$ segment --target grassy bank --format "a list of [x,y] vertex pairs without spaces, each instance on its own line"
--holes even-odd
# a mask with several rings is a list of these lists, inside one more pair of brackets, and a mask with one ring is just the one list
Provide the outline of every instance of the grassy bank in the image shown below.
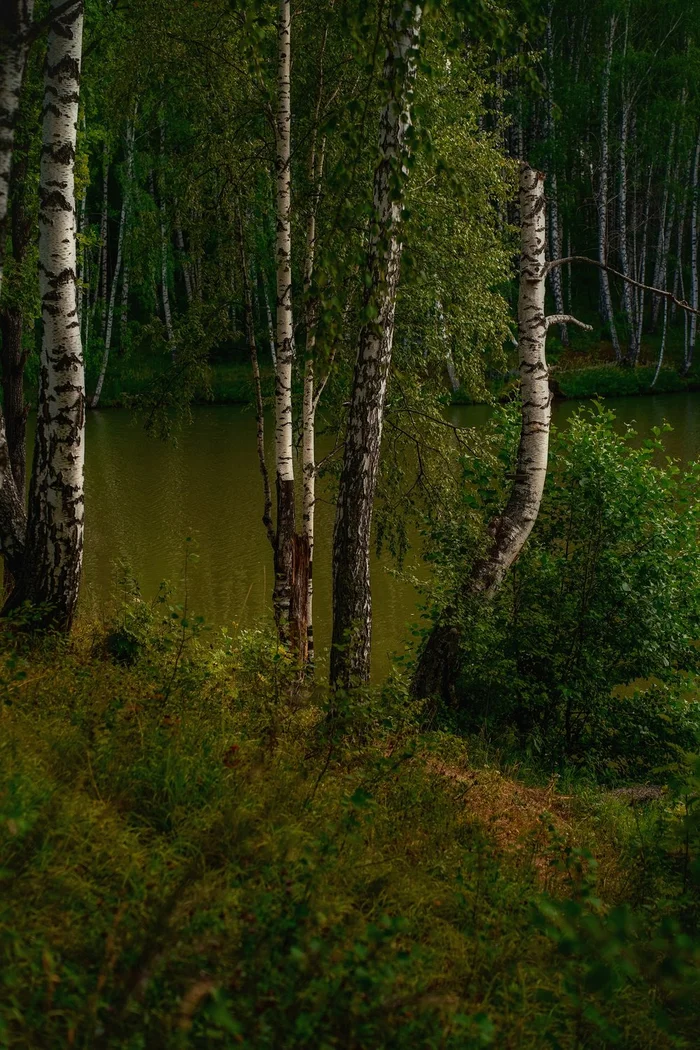
[[478,743],[426,728],[425,714],[397,686],[343,703],[329,723],[323,694],[298,687],[267,637],[211,640],[165,609],[168,627],[137,601],[110,626],[87,632],[72,643],[3,643],[0,664],[0,1046],[13,1048],[58,1047],[367,1047],[644,1048],[693,1047],[700,1014],[696,972],[700,943],[688,936],[696,915],[673,805],[661,802],[638,808],[589,787],[560,789],[504,767]]

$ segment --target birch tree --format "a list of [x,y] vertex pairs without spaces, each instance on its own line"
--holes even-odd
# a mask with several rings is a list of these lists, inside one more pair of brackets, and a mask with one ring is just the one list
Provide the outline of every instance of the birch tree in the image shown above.
[[[601,111],[600,136],[600,166],[597,197],[599,258],[602,264],[606,264],[608,256],[609,160],[609,109],[611,72],[617,19],[614,15],[610,17],[606,44],[600,103]],[[602,313],[610,328],[610,334],[616,362],[621,361],[621,351],[616,326],[608,273],[601,267],[600,276],[600,290]]]
[[109,361],[118,281],[122,267],[123,250],[127,224],[133,175],[133,159],[135,126],[131,119],[127,124],[126,141],[126,170],[118,234],[117,254],[112,281],[106,319],[103,358],[96,388],[91,401],[91,406],[94,410],[98,407]]
[[[63,630],[70,628],[78,596],[83,552],[84,496],[83,481],[85,405],[84,366],[77,315],[76,288],[76,211],[74,172],[80,81],[83,3],[56,17],[49,29],[45,75],[40,182],[39,243],[40,265],[40,288],[43,326],[37,423],[25,551],[21,572],[10,605],[26,600],[42,610],[44,620]],[[52,0],[51,10],[54,14],[62,5]]]
[[[518,342],[520,385],[521,429],[512,489],[504,511],[489,524],[486,554],[475,563],[464,586],[464,595],[488,598],[496,591],[530,535],[538,515],[546,480],[552,400],[545,348],[547,330],[554,324],[572,323],[588,328],[568,315],[545,315],[546,257],[546,209],[543,174],[524,162],[520,162],[519,205],[521,220],[521,245],[518,313]],[[449,609],[431,633],[420,655],[411,685],[413,695],[428,696],[439,693],[450,697],[459,669],[460,631],[454,619],[454,609]]]
[[344,459],[339,485],[333,543],[333,627],[330,674],[332,686],[348,687],[354,682],[367,682],[370,670],[371,622],[370,552],[372,516],[380,454],[385,397],[392,352],[401,252],[401,194],[407,175],[411,113],[422,9],[419,4],[405,0],[392,8],[389,20],[389,46],[385,59],[383,77],[387,92],[379,120],[379,160],[374,173],[373,200],[373,223],[367,265],[370,282],[365,301],[370,320],[363,325],[360,335],[346,430]]

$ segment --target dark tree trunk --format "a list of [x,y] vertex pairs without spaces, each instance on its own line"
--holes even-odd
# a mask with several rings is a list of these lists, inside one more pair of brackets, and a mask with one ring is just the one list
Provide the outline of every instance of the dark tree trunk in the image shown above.
[[2,367],[3,401],[6,429],[6,436],[11,468],[17,492],[23,500],[26,487],[26,425],[29,406],[24,397],[24,373],[26,357],[22,347],[23,317],[20,308],[12,307],[4,310],[0,316],[0,332],[2,340]]
[[380,454],[385,397],[393,344],[395,310],[402,248],[399,237],[401,208],[401,186],[406,176],[405,163],[407,156],[406,132],[410,124],[410,101],[415,75],[415,53],[417,48],[421,9],[417,4],[406,2],[390,21],[391,48],[385,59],[384,79],[389,91],[380,116],[379,145],[381,158],[374,173],[374,221],[377,230],[370,242],[368,269],[371,279],[366,302],[376,308],[376,319],[362,327],[354,373],[352,396],[347,425],[344,460],[339,486],[333,548],[333,628],[330,673],[331,685],[344,687],[368,681],[370,669],[371,623],[370,555],[372,513]]

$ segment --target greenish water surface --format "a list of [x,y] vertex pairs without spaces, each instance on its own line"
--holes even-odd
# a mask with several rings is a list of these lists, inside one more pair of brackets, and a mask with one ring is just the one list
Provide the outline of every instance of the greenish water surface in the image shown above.
[[[214,628],[225,626],[231,631],[271,620],[272,555],[262,523],[262,489],[256,451],[255,423],[252,411],[236,406],[194,407],[194,424],[179,435],[176,448],[148,437],[125,410],[112,409],[88,414],[86,449],[86,526],[84,583],[81,606],[84,613],[100,615],[114,590],[117,562],[126,561],[139,582],[145,598],[154,596],[162,579],[170,581],[181,599],[186,537],[194,537],[198,558],[191,566],[188,589],[190,606]],[[389,557],[372,563],[374,615],[373,673],[378,677],[388,669],[391,654],[403,652],[411,642],[410,625],[419,619],[419,594],[409,582],[396,576]],[[675,428],[667,437],[669,452],[688,461],[700,452],[700,393],[608,400],[621,422],[634,423],[642,436],[666,420]],[[315,627],[318,649],[327,650],[330,638],[330,558],[334,508],[324,496],[322,485],[317,514]],[[464,425],[481,425],[489,415],[487,407],[450,408],[451,421]],[[561,425],[582,406],[579,401],[555,404],[555,422]],[[406,571],[427,580],[427,571],[416,553],[407,563]]]

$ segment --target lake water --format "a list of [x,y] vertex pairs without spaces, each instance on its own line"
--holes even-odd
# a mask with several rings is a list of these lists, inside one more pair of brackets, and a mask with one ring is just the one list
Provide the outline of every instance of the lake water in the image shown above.
[[[198,559],[191,567],[188,591],[191,608],[213,626],[234,629],[271,621],[272,557],[261,519],[262,491],[256,451],[255,424],[253,411],[236,406],[198,406],[193,410],[194,424],[179,435],[176,448],[148,437],[125,410],[91,411],[87,422],[85,571],[81,609],[98,615],[114,588],[117,562],[124,560],[138,580],[145,598],[154,596],[162,579],[170,581],[180,596],[187,536],[195,540]],[[403,651],[410,642],[409,623],[418,619],[419,596],[411,584],[395,575],[390,558],[373,561],[373,674],[378,677],[388,669],[391,654]],[[689,460],[700,452],[700,394],[681,394],[608,400],[622,422],[634,422],[642,436],[666,419],[675,429],[666,439],[670,453]],[[330,557],[334,509],[321,490],[317,508],[317,541],[314,570],[315,588],[315,632],[319,653],[330,643]],[[477,426],[489,416],[487,407],[451,408],[450,420],[461,425]],[[561,425],[582,403],[566,402],[555,404],[555,422]],[[408,560],[406,570],[425,580],[428,572],[416,555]]]

